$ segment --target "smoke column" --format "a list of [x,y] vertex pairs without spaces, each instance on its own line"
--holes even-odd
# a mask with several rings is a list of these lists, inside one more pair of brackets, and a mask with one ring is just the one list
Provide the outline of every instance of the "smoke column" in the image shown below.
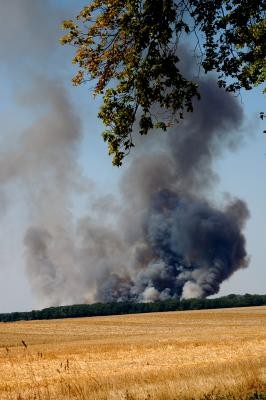
[[108,255],[105,261],[106,269],[104,275],[98,282],[97,300],[124,300],[149,301],[180,297],[204,297],[218,292],[221,283],[238,269],[247,266],[248,260],[245,248],[245,241],[242,231],[249,213],[244,202],[240,200],[231,200],[219,210],[206,198],[216,179],[212,169],[213,160],[225,146],[234,147],[239,139],[238,135],[232,138],[232,131],[241,125],[242,112],[234,98],[217,88],[215,82],[209,80],[201,83],[202,101],[197,104],[195,113],[188,117],[182,126],[174,128],[165,138],[154,137],[154,149],[152,145],[153,138],[149,139],[141,152],[141,156],[136,155],[121,182],[124,209],[121,213],[117,229],[122,245],[122,251],[127,251],[126,262],[122,257],[115,261],[115,268],[108,268]]
[[[248,262],[242,230],[249,214],[245,203],[239,199],[231,200],[221,208],[217,209],[208,198],[216,179],[212,169],[213,160],[225,146],[235,147],[239,138],[238,133],[232,134],[242,122],[242,112],[234,98],[216,87],[216,83],[210,79],[201,83],[202,99],[197,105],[193,115],[188,116],[181,126],[173,128],[166,136],[156,135],[138,142],[142,146],[139,154],[137,149],[120,183],[121,197],[119,203],[108,209],[109,200],[99,198],[90,215],[78,221],[74,235],[68,233],[69,243],[62,247],[62,235],[55,236],[42,225],[31,227],[25,235],[28,271],[31,281],[38,286],[38,291],[51,298],[54,305],[70,301],[151,301],[178,298],[204,297],[218,292],[221,283],[237,270],[246,267]],[[96,218],[96,208],[103,217]]]
[[[16,143],[5,147],[0,153],[0,176],[1,190],[5,190],[10,184],[17,185],[23,194],[25,205],[28,209],[26,229],[23,240],[25,248],[26,273],[34,292],[43,305],[57,305],[77,302],[110,301],[153,301],[174,298],[204,297],[218,292],[221,283],[239,269],[248,266],[243,230],[249,214],[246,204],[240,199],[231,199],[218,207],[211,199],[217,178],[213,169],[213,164],[226,148],[234,150],[242,139],[239,129],[243,120],[242,111],[236,99],[217,87],[215,80],[203,80],[200,84],[202,100],[195,105],[195,111],[178,126],[173,127],[166,135],[153,133],[146,138],[136,138],[137,146],[128,161],[120,183],[118,196],[108,195],[101,197],[94,194],[86,215],[78,219],[73,212],[73,198],[84,195],[88,185],[77,163],[78,149],[82,138],[80,121],[59,79],[49,76],[41,69],[39,78],[30,78],[30,90],[19,90],[19,101],[40,115],[31,125],[19,135]],[[40,15],[49,14],[48,2],[44,9],[41,2],[26,0],[22,4],[14,0],[16,12],[25,17],[25,6],[33,13],[32,19],[40,22],[42,38],[44,34]],[[28,27],[33,49],[39,47],[39,42],[34,34],[39,26]],[[51,37],[42,47],[44,63],[52,50],[49,46]],[[29,60],[35,57],[29,53]]]

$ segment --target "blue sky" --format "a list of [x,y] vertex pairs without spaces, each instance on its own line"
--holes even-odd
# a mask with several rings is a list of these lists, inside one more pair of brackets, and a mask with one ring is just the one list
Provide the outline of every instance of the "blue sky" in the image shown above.
[[[49,98],[44,103],[41,90],[45,91],[46,79],[58,83],[65,88],[74,110],[81,122],[81,138],[75,156],[85,182],[86,194],[80,199],[74,200],[75,208],[73,215],[82,213],[90,196],[94,196],[95,191],[103,194],[117,192],[119,179],[123,171],[113,167],[101,137],[102,126],[97,118],[97,111],[101,100],[93,99],[87,87],[75,88],[69,83],[74,70],[71,64],[72,49],[60,46],[58,39],[62,33],[59,28],[60,20],[77,14],[85,2],[78,0],[63,0],[47,1],[44,7],[42,0],[0,0],[1,9],[0,22],[0,32],[1,36],[0,85],[1,100],[0,105],[1,133],[0,169],[8,168],[9,179],[1,176],[0,199],[0,215],[1,219],[0,242],[0,312],[32,309],[43,305],[32,291],[25,270],[25,249],[23,243],[23,236],[30,215],[35,217],[34,195],[39,202],[39,179],[46,179],[45,164],[42,147],[38,147],[39,154],[34,155],[35,148],[27,147],[25,171],[12,172],[12,167],[18,160],[10,160],[9,155],[17,155],[16,148],[21,145],[24,133],[50,108]],[[266,123],[259,120],[259,111],[265,111],[265,96],[259,87],[249,92],[242,92],[240,99],[245,115],[243,142],[235,152],[226,151],[217,161],[215,168],[220,178],[214,194],[220,200],[226,192],[247,202],[251,215],[246,227],[247,246],[251,261],[249,268],[237,272],[227,281],[223,282],[219,295],[234,293],[265,293],[266,275],[265,261],[266,191],[265,181],[266,161],[266,136],[262,133]],[[48,219],[50,204],[46,204],[44,209]],[[42,159],[43,164],[38,167],[38,158]],[[33,164],[36,177],[30,170]],[[10,30],[10,19],[14,28]],[[40,190],[45,193],[43,185]]]

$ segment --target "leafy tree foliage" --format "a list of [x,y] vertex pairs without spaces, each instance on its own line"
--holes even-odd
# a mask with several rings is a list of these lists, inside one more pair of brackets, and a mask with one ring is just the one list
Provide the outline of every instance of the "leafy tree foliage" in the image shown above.
[[213,299],[182,299],[160,301],[152,303],[117,302],[115,303],[106,303],[84,304],[46,308],[42,310],[35,310],[28,312],[19,312],[0,314],[0,322],[9,322],[21,320],[31,320],[71,318],[111,315],[128,314],[153,312],[176,311],[202,309],[228,308],[233,307],[242,307],[266,305],[266,295],[249,295],[251,294],[239,295],[232,294],[230,295]]
[[[218,71],[218,84],[230,91],[236,91],[243,87],[248,90],[264,81],[266,76],[265,46],[265,4],[263,0],[92,0],[83,9],[75,20],[65,20],[62,27],[69,32],[61,38],[61,43],[74,45],[77,49],[73,62],[80,67],[73,79],[73,84],[78,85],[92,80],[94,95],[103,94],[103,104],[98,115],[107,128],[103,133],[104,140],[108,143],[109,154],[113,156],[113,164],[120,166],[124,157],[134,145],[132,138],[133,124],[138,124],[140,134],[146,134],[151,128],[159,128],[165,131],[173,122],[183,118],[184,111],[193,111],[193,99],[199,97],[198,84],[185,77],[179,68],[179,59],[178,54],[179,46],[184,37],[194,34],[201,59],[201,67],[207,72],[214,70]],[[230,77],[228,85],[226,77]]]

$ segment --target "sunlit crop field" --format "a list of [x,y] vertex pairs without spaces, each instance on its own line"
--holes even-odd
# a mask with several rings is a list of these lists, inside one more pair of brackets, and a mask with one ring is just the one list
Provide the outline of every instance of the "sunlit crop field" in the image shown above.
[[266,307],[160,313],[61,320],[0,323],[0,399],[59,399],[161,399],[197,399],[208,393],[209,398],[213,398],[219,393],[230,393],[238,398],[253,390],[265,391],[266,387]]

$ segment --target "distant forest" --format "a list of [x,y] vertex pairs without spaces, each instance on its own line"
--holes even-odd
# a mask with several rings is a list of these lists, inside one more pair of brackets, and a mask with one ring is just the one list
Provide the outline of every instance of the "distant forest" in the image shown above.
[[35,310],[27,312],[20,312],[4,313],[0,314],[0,322],[10,322],[22,320],[40,320],[53,319],[70,318],[129,314],[141,313],[190,310],[211,309],[221,308],[244,307],[266,305],[266,295],[249,294],[241,295],[230,294],[230,295],[218,298],[210,299],[182,299],[170,300],[147,303],[121,302],[105,303],[83,304],[45,308],[41,310]]

